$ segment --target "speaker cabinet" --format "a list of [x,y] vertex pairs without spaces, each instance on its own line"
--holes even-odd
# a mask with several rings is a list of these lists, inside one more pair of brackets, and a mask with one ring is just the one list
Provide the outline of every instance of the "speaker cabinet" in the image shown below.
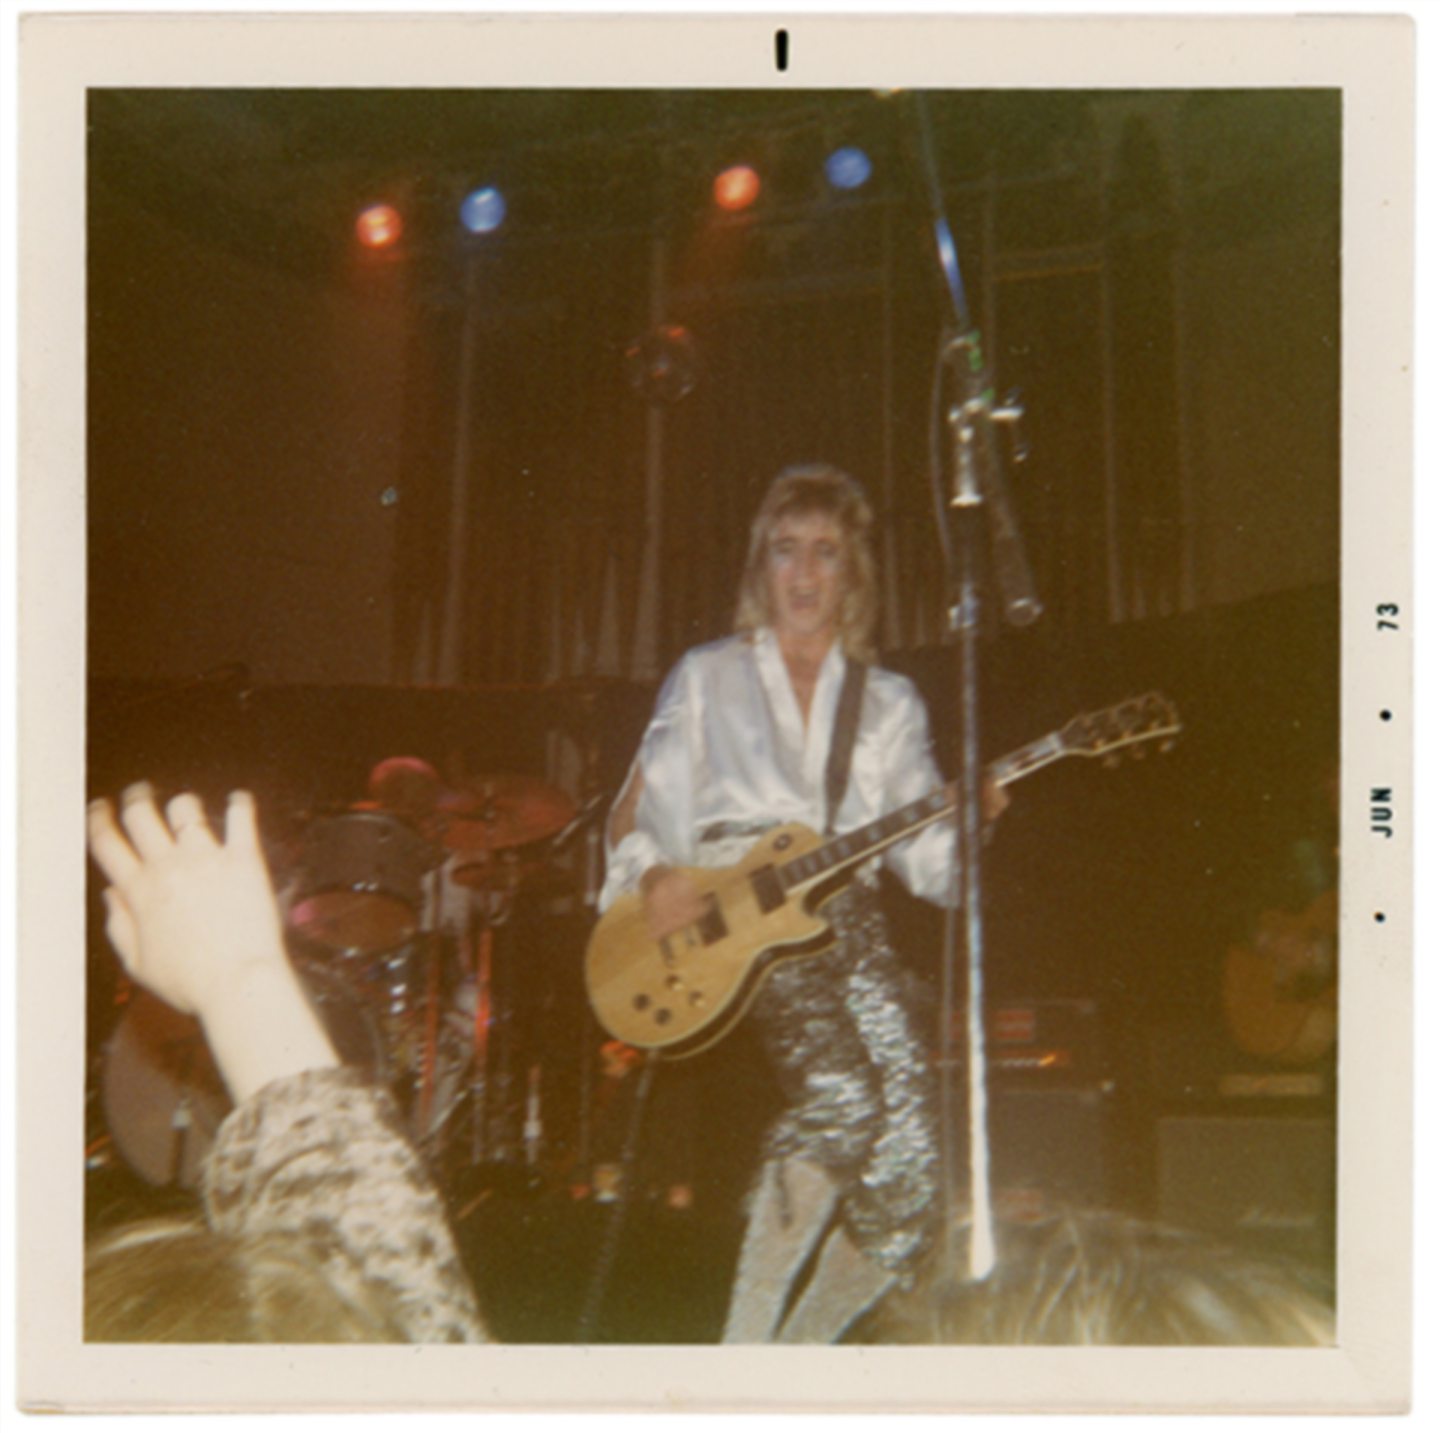
[[1309,1260],[1327,1260],[1333,1257],[1336,1175],[1335,1122],[1326,1116],[1237,1115],[1183,1115],[1161,1118],[1158,1125],[1158,1213],[1162,1222],[1221,1235],[1229,1242]]
[[1107,1172],[1109,1168],[1110,1123],[1109,1094],[1101,1087],[995,1090],[991,1097],[989,1117],[994,1203],[1000,1217],[1018,1221],[1044,1218],[1068,1208],[1099,1208],[1108,1205]]

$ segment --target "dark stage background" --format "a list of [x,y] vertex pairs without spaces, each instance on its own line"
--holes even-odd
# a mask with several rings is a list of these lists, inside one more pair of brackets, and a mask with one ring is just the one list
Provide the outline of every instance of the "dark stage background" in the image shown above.
[[[487,771],[543,776],[577,796],[586,753],[601,791],[619,783],[660,677],[683,648],[727,631],[750,511],[774,472],[792,461],[832,460],[862,478],[877,507],[887,663],[916,676],[929,700],[943,768],[955,769],[953,670],[928,474],[932,364],[943,311],[909,96],[839,93],[96,91],[89,100],[89,788],[99,795],[141,776],[218,799],[234,784],[257,790],[275,852],[318,810],[357,799],[373,762],[400,752],[428,757],[452,782]],[[990,990],[1082,1022],[1069,1078],[1011,1090],[1013,1128],[1027,1094],[1051,1098],[1042,1118],[1095,1134],[1096,1177],[1046,1136],[1086,1196],[1164,1216],[1178,1147],[1215,1115],[1233,1132],[1274,1118],[1333,1139],[1329,1064],[1309,1094],[1222,1098],[1224,1077],[1268,1072],[1228,1045],[1218,1003],[1221,959],[1263,906],[1286,901],[1286,854],[1300,838],[1334,839],[1320,788],[1338,760],[1340,108],[1333,92],[1206,91],[931,94],[938,169],[972,306],[1001,391],[1021,391],[1031,452],[1011,477],[1046,616],[1024,632],[990,623],[982,647],[983,750],[995,756],[1086,711],[1156,688],[1177,702],[1186,730],[1174,751],[1115,769],[1065,762],[1019,787],[987,853]],[[706,1112],[693,1168],[705,1207],[723,1211],[740,1191],[770,1094],[754,1053],[740,1036],[692,1064],[680,1110]],[[578,983],[588,915],[572,898],[521,921],[507,958],[548,1019],[528,1036],[570,1082],[592,1054]],[[682,397],[638,391],[626,349],[667,325],[688,330],[695,383]],[[1326,1253],[1334,1144],[1327,1144],[1283,1213],[1307,1254]],[[940,919],[892,891],[896,921],[918,979],[936,979]],[[751,212],[717,218],[707,190],[716,169],[744,157],[767,186]],[[494,236],[463,235],[453,217],[460,196],[484,181],[505,188],[510,213]],[[407,229],[394,250],[366,252],[353,239],[358,209],[383,198],[401,209]],[[875,174],[853,195],[827,191],[820,161],[841,140],[866,146]],[[114,967],[95,924],[89,1019],[97,1052],[114,1022]]]
[[[95,91],[90,96],[89,245],[90,659],[95,676],[175,680],[240,660],[264,683],[512,682],[601,675],[656,679],[686,645],[726,630],[748,517],[763,486],[787,462],[827,459],[861,476],[879,511],[888,649],[937,643],[944,607],[927,469],[933,358],[944,307],[910,97],[850,93]],[[943,93],[929,96],[937,165],[969,299],[1002,394],[1017,388],[1028,408],[1029,460],[1016,471],[1016,500],[1054,636],[1338,579],[1339,99],[1333,92]],[[697,381],[682,399],[647,403],[627,382],[626,348],[643,335],[676,324],[692,335]],[[722,217],[708,198],[710,177],[739,157],[756,164],[766,186],[752,210]],[[510,213],[494,235],[468,235],[455,220],[459,198],[480,182],[504,188]],[[826,188],[821,161],[841,140],[864,145],[875,163],[870,184],[847,195]],[[355,215],[382,198],[402,210],[407,228],[393,249],[366,250],[354,240]]]

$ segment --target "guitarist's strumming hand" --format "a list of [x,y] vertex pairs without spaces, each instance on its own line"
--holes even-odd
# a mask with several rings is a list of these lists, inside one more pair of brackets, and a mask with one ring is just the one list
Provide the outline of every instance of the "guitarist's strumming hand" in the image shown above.
[[649,868],[641,878],[640,889],[650,936],[657,941],[700,919],[705,914],[705,904],[693,881],[685,872],[664,864],[658,864]]

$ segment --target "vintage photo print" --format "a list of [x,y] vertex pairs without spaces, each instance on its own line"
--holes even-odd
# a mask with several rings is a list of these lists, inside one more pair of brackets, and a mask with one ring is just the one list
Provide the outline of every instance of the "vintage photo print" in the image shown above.
[[1414,33],[1404,17],[1263,18],[34,16],[22,23],[21,344],[20,1403],[31,1410],[1398,1411],[1410,1394],[1410,486]]

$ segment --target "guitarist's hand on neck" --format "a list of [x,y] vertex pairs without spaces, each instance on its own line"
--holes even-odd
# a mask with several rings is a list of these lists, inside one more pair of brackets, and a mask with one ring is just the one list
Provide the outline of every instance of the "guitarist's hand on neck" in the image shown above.
[[981,792],[981,806],[983,815],[987,823],[994,823],[1012,802],[1008,792],[988,774],[983,780]]
[[706,910],[700,894],[692,880],[685,872],[664,864],[650,867],[641,878],[640,887],[647,923],[651,937],[657,941],[700,919]]

